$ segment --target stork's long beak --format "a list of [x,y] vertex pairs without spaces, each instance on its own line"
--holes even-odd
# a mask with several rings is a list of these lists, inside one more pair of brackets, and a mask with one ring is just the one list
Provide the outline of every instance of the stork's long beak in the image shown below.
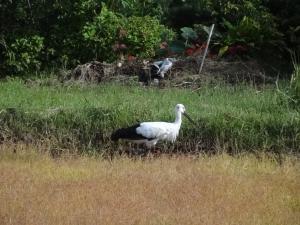
[[196,124],[186,112],[183,113],[183,114],[192,124],[196,125]]

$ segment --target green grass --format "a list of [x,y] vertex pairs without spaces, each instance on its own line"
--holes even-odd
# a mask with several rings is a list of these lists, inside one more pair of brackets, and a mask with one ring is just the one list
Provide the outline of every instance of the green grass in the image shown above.
[[[260,91],[250,86],[216,86],[212,87],[206,86],[196,92],[186,89],[168,89],[146,88],[132,85],[127,86],[119,84],[104,84],[97,86],[86,85],[82,86],[77,85],[67,86],[26,85],[22,80],[11,80],[0,83],[0,131],[2,139],[25,140],[48,140],[61,148],[102,149],[109,145],[109,137],[111,132],[118,127],[129,125],[138,121],[146,121],[159,120],[166,121],[174,119],[173,110],[175,104],[180,103],[185,105],[189,114],[199,123],[197,127],[192,126],[187,121],[183,121],[183,130],[177,143],[174,148],[178,150],[183,148],[187,150],[219,148],[236,151],[247,150],[287,150],[299,151],[300,141],[300,113],[294,108],[290,107],[288,101],[281,98],[274,87],[266,87]],[[5,110],[11,107],[15,110]]]
[[294,71],[293,71],[290,82],[290,96],[293,104],[297,107],[298,106],[299,108],[300,104],[300,60],[298,59],[297,59],[296,55],[293,55],[292,58]]

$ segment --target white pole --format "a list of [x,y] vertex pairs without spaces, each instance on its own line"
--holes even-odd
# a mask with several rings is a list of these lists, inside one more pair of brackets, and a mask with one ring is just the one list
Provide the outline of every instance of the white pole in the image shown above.
[[209,35],[205,50],[202,60],[200,68],[198,74],[200,74],[203,68],[205,58],[206,58],[207,53],[211,38],[214,28],[214,26],[216,25],[212,24]]

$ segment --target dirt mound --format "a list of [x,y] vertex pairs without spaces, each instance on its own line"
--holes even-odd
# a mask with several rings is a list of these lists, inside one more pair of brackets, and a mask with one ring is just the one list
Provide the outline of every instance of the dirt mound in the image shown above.
[[[274,82],[273,78],[265,76],[263,69],[258,63],[253,60],[251,61],[230,61],[207,59],[206,60],[201,74],[198,73],[199,69],[199,59],[192,57],[181,59],[174,63],[172,68],[166,75],[165,79],[173,86],[178,86],[178,83],[183,82],[191,83],[195,82],[211,80],[221,80],[230,83],[251,82],[256,84]],[[124,79],[134,76],[138,76],[140,82],[148,84],[155,75],[151,71],[151,64],[154,62],[138,61],[139,60],[131,62],[115,63],[110,64],[94,61],[84,64],[78,66],[65,76],[65,80],[71,80],[92,83],[99,83],[103,81],[118,79],[121,77]]]

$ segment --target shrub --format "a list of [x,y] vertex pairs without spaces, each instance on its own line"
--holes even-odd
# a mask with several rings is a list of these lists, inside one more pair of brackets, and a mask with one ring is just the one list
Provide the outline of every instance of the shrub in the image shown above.
[[112,47],[118,39],[118,30],[124,26],[124,21],[122,17],[107,9],[107,7],[103,4],[100,14],[95,17],[93,22],[88,23],[84,26],[83,31],[83,35],[88,45],[87,47],[93,51],[94,57],[97,59],[109,61],[116,59],[116,55],[112,53]]
[[140,17],[135,16],[126,18],[107,9],[106,5],[103,5],[101,12],[98,16],[96,16],[94,21],[86,25],[83,30],[83,34],[89,48],[93,51],[95,58],[99,60],[112,61],[117,59],[120,55],[127,54],[142,57],[149,57],[154,56],[157,47],[163,39],[171,39],[174,35],[174,33],[161,24],[158,20],[150,16]]
[[39,70],[41,65],[41,57],[44,46],[44,38],[38,35],[34,35],[28,37],[16,38],[14,42],[8,45],[5,54],[5,63],[4,67],[9,71],[13,73],[19,73],[31,71],[35,70]]
[[221,52],[225,53],[229,48],[230,46],[237,45],[241,44],[253,49],[258,49],[264,46],[269,45],[274,45],[278,47],[281,43],[279,41],[281,35],[278,31],[276,26],[275,19],[262,4],[262,0],[248,0],[244,1],[233,0],[229,1],[215,1],[213,5],[214,10],[212,14],[216,15],[219,21],[222,22],[220,29],[223,34],[223,36],[220,41]]
[[300,1],[296,0],[286,0],[284,1],[264,1],[264,4],[270,11],[275,17],[278,24],[278,28],[283,34],[282,41],[284,41],[286,49],[288,52],[293,51],[300,53],[300,25],[299,27],[300,16],[299,11],[300,13]]
[[[211,42],[211,46],[215,52],[219,53],[219,57],[225,54],[234,55],[243,55],[250,50],[255,51],[263,49],[267,46],[276,47],[276,50],[280,49],[284,50],[284,44],[282,41],[282,34],[278,32],[276,21],[275,17],[269,13],[268,9],[263,4],[263,0],[247,0],[243,1],[237,0],[222,1],[216,0],[201,0],[195,1],[191,0],[180,3],[178,6],[183,7],[183,8],[189,6],[191,11],[186,17],[193,17],[193,15],[204,19],[196,20],[197,21],[201,21],[202,24],[195,24],[192,30],[191,25],[190,21],[188,27],[181,28],[182,35],[186,44],[195,42],[199,44],[206,42],[210,25],[214,22],[216,25]],[[176,14],[171,16],[175,18],[180,14]]]
[[123,40],[128,47],[128,54],[135,55],[141,57],[151,57],[155,55],[155,51],[161,42],[172,39],[174,37],[174,33],[171,30],[160,24],[159,20],[156,19],[149,16],[140,17],[132,16],[134,17],[129,17],[126,23],[125,28],[126,35],[125,35]]

